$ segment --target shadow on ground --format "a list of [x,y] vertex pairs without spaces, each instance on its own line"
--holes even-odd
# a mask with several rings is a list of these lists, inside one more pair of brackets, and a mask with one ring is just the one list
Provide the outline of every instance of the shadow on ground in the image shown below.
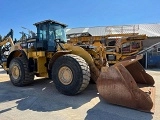
[[[0,114],[6,112],[7,112],[15,108],[22,111],[26,110],[30,110],[40,112],[46,112],[62,110],[70,107],[73,109],[77,109],[83,105],[91,101],[91,99],[98,97],[96,87],[96,85],[94,84],[89,85],[87,89],[82,93],[78,95],[74,96],[66,96],[64,95],[59,93],[55,88],[54,84],[51,80],[47,79],[38,79],[40,80],[35,80],[35,81],[32,85],[24,87],[16,87],[12,85],[10,81],[2,82],[0,82],[0,104],[3,103],[12,101],[13,105],[10,107],[6,108],[4,107],[0,112]],[[85,119],[88,120],[106,119],[111,120],[109,119],[120,120],[133,120],[131,119],[141,120],[145,119],[146,120],[151,120],[152,118],[152,114],[148,113],[146,113],[134,110],[123,107],[108,104],[102,99],[99,100],[101,101],[92,108],[88,108],[87,114]]]
[[7,74],[7,72],[3,70],[4,71],[0,71],[0,74]]
[[[32,85],[24,87],[16,87],[12,85],[10,81],[4,82],[0,82],[0,90],[1,88],[0,95],[0,103],[8,102],[11,101],[15,101],[16,104],[14,105],[20,110],[27,110],[27,109],[35,111],[44,112],[61,110],[67,108],[72,107],[72,109],[76,109],[88,102],[93,98],[97,96],[96,91],[95,85],[89,86],[88,89],[93,90],[92,94],[89,94],[92,92],[84,92],[78,95],[74,96],[67,96],[59,93],[55,88],[54,84],[51,80],[47,79],[38,79],[40,80],[35,80],[35,81]],[[13,108],[6,108],[8,109],[1,110],[0,113],[2,113],[12,109]]]
[[87,115],[85,119],[86,120],[95,120],[100,119],[98,120],[103,120],[104,118],[108,120],[152,120],[153,117],[151,113],[147,113],[139,111],[132,109],[130,109],[120,106],[109,104],[100,97],[100,99],[101,99],[99,103],[91,109],[90,108],[87,112]]

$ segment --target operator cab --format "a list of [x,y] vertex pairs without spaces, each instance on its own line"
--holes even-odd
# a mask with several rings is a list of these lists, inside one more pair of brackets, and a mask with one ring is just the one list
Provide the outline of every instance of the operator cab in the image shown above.
[[37,27],[37,37],[35,46],[37,49],[38,50],[52,51],[56,51],[57,47],[57,42],[64,42],[62,43],[66,42],[66,38],[65,29],[67,26],[67,25],[51,20],[47,20],[33,24]]

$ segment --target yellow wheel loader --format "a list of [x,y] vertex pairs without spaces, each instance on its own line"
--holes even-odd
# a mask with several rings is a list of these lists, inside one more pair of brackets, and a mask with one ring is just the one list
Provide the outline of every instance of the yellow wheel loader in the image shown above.
[[[102,97],[110,103],[124,106],[145,111],[151,111],[154,105],[153,104],[152,96],[154,92],[152,90],[154,83],[153,78],[145,72],[145,71],[138,62],[141,56],[137,56],[126,59],[108,68],[108,64],[106,56],[106,51],[104,46],[95,46],[92,44],[80,44],[82,43],[73,44],[67,43],[66,38],[65,31],[66,25],[52,20],[46,20],[34,24],[37,28],[37,35],[35,38],[23,39],[12,46],[9,54],[6,61],[3,61],[3,68],[6,70],[10,77],[11,82],[16,86],[24,86],[29,84],[34,81],[34,75],[41,77],[48,77],[53,80],[58,91],[66,95],[75,95],[81,92],[88,86],[90,79],[94,81],[97,85],[98,91]],[[145,88],[145,90],[142,89]]]

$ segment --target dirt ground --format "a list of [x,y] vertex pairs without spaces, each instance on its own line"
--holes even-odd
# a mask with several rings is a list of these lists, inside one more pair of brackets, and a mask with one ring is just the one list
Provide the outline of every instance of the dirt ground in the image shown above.
[[85,120],[83,119],[90,120],[105,120],[103,119],[112,120],[152,120],[150,119],[156,120],[160,120],[160,107],[159,103],[160,99],[160,70],[146,70],[149,74],[153,76],[155,80],[156,91],[155,102],[155,113],[153,114],[142,112],[135,110],[106,103],[97,93],[96,86],[95,84],[90,84],[86,90],[80,94],[75,96],[66,96],[59,93],[56,89],[53,82],[48,79],[36,79],[32,85],[24,87],[17,87],[13,86],[9,80],[8,76],[2,68],[0,68],[0,120],[38,120]]

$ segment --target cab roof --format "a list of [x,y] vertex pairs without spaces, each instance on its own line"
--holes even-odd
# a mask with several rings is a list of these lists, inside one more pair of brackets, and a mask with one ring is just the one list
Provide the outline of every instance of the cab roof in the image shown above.
[[67,25],[53,20],[48,19],[50,20],[46,20],[38,22],[32,25],[38,26],[37,25],[41,24],[50,23],[54,23],[64,26],[62,27],[67,27]]

